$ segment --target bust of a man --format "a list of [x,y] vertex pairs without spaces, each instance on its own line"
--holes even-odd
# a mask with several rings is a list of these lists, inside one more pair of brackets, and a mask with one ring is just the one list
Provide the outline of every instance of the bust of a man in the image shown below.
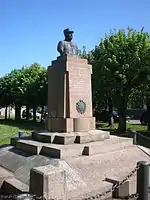
[[74,30],[73,32],[72,30],[68,28],[64,30],[64,34],[65,38],[63,41],[59,41],[57,48],[57,50],[60,54],[60,56],[68,55],[73,56],[77,56],[78,52],[78,49],[77,45],[72,42]]

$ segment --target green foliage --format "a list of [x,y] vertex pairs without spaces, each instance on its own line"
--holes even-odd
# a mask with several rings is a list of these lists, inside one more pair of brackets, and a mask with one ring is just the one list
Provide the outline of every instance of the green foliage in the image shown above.
[[0,79],[0,102],[1,106],[4,106],[12,104],[18,105],[19,103],[19,106],[25,105],[27,104],[32,106],[33,104],[42,105],[46,105],[47,89],[47,70],[37,63],[35,63],[30,66],[24,67],[23,66],[20,70],[15,69],[8,74],[1,78]]
[[113,97],[112,98],[114,105],[118,108],[120,117],[124,118],[124,124],[125,122],[125,113],[128,100],[132,90],[140,85],[145,83],[147,73],[150,71],[150,41],[149,34],[145,32],[143,28],[139,33],[131,28],[127,28],[127,33],[125,30],[113,31],[103,39],[97,47],[91,52],[90,61],[93,66],[93,89],[94,101],[97,107],[101,106],[102,103],[106,103],[109,97]]

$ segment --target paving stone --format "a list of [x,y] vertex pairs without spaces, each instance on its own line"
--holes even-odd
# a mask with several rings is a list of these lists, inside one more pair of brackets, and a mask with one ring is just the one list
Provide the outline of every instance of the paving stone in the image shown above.
[[0,152],[0,166],[5,167],[3,168],[10,170],[8,171],[14,172],[23,165],[27,164],[28,162],[28,161],[32,160],[34,156],[30,156],[32,155],[25,152],[23,152],[14,148],[15,147],[12,147],[7,150],[2,152]]
[[14,176],[21,181],[26,184],[29,184],[30,172],[30,171],[33,167],[37,167],[46,165],[50,164],[54,166],[58,166],[59,164],[59,160],[55,159],[51,159],[51,158],[40,155],[36,156],[34,156],[33,159],[28,162],[24,165],[23,165],[15,171]]

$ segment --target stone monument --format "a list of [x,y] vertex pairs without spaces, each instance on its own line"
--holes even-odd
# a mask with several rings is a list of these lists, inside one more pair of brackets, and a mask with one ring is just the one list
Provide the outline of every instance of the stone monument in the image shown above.
[[88,64],[86,59],[79,58],[77,54],[78,54],[78,47],[72,41],[73,35],[73,31],[69,29],[64,29],[65,40],[59,42],[57,49],[60,55],[56,60],[52,61],[52,65],[48,67],[48,116],[47,120],[46,127],[50,132],[67,132],[65,133],[74,132],[83,132],[95,129],[95,119],[92,115],[92,101],[91,82],[92,66]]
[[[65,31],[65,40],[58,43],[58,50],[61,56],[52,62],[52,66],[48,67],[48,117],[46,123],[46,130],[38,130],[32,131],[32,135],[26,137],[20,136],[11,138],[11,145],[0,149],[0,195],[13,195],[17,200],[38,199],[59,199],[63,200],[70,199],[86,199],[93,198],[92,193],[95,197],[95,193],[100,194],[114,186],[114,183],[118,183],[123,176],[121,170],[125,173],[125,177],[135,164],[135,161],[143,159],[148,161],[147,152],[145,155],[144,150],[134,145],[132,139],[114,136],[111,136],[109,132],[100,130],[95,130],[95,119],[92,115],[92,103],[91,82],[92,66],[88,64],[86,59],[82,59],[77,56],[77,46],[71,42],[73,32],[67,28]],[[126,196],[129,194],[129,182],[125,182],[120,188],[113,192],[118,197],[123,195]],[[135,179],[132,181],[136,189]],[[111,191],[107,197],[112,197]],[[134,189],[133,194],[137,191]]]

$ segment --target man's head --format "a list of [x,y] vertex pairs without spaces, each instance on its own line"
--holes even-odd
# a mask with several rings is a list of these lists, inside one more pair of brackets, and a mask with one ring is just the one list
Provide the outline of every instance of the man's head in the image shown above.
[[70,42],[73,38],[73,33],[75,32],[70,29],[68,28],[64,30],[64,32],[65,40]]

